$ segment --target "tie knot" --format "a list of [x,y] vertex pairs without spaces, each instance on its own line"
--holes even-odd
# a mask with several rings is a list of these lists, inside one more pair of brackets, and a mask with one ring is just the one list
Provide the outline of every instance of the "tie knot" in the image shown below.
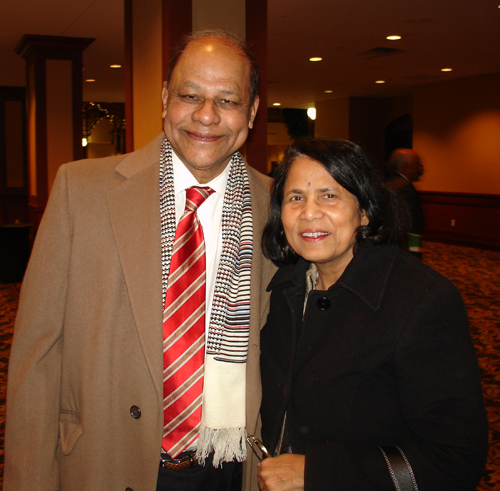
[[202,187],[194,186],[186,189],[186,209],[192,212],[196,212],[200,205],[215,191],[209,187]]

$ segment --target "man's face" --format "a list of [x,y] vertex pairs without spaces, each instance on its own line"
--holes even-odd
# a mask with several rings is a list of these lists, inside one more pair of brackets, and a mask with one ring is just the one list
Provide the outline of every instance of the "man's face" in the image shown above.
[[233,153],[243,145],[252,126],[258,106],[258,98],[250,105],[250,68],[246,59],[234,45],[220,38],[204,38],[190,43],[178,61],[173,71],[169,88],[164,84],[162,96],[163,107],[164,131],[176,154],[201,184],[206,183],[218,176],[225,168],[229,162]]
[[418,181],[420,177],[423,173],[423,167],[421,163],[420,158],[418,155],[414,155],[412,159],[409,161],[407,169],[408,177],[411,182]]

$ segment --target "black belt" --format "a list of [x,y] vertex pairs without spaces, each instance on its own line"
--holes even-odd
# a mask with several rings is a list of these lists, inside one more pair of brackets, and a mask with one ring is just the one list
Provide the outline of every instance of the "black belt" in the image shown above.
[[160,463],[160,467],[166,468],[170,470],[176,471],[180,471],[198,465],[197,457],[196,456],[196,452],[189,453],[185,452],[180,454],[178,458],[172,459],[166,454],[161,453]]

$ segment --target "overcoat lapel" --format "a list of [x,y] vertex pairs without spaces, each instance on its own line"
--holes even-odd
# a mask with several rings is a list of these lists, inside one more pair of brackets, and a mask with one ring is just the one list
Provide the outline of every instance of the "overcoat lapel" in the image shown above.
[[254,175],[255,171],[247,166],[252,198],[253,232],[253,246],[251,288],[251,307],[249,344],[248,348],[246,389],[247,429],[251,434],[257,431],[256,425],[261,399],[260,370],[260,330],[264,323],[269,307],[269,296],[266,292],[266,287],[274,274],[276,267],[263,258],[261,247],[262,232],[267,219],[269,209],[270,179],[262,180],[261,176]]
[[159,137],[145,147],[131,154],[114,169],[125,179],[107,193],[107,199],[111,225],[122,268],[126,286],[141,345],[159,398],[162,398],[162,284],[160,209],[159,202],[159,163],[160,147],[162,138]]

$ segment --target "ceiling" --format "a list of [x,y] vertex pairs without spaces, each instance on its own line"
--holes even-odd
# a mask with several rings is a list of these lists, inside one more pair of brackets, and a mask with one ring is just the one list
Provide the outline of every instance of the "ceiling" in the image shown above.
[[[315,101],[351,96],[374,96],[387,97],[408,94],[414,85],[500,72],[500,0],[268,0],[268,106],[277,101],[283,107],[305,108],[314,106]],[[124,62],[123,0],[2,0],[0,23],[0,85],[25,85],[25,62],[13,52],[23,34],[37,34],[95,38],[95,42],[84,51],[84,78],[95,78],[96,82],[84,84],[84,100],[124,102],[124,82],[123,69],[110,69],[109,64]],[[387,41],[385,36],[394,34],[402,36],[400,41]],[[311,56],[321,56],[323,61],[315,63],[308,61]],[[453,68],[451,72],[442,73],[441,68]],[[375,84],[375,80],[385,80],[386,84]],[[388,54],[387,47],[398,51]]]
[[124,64],[124,0],[1,0],[0,19],[0,85],[25,85],[25,61],[13,51],[24,34],[30,34],[92,38],[96,40],[83,52],[84,78],[93,78],[97,81],[93,83],[84,83],[84,101],[124,102],[124,69],[110,69],[109,64]]

